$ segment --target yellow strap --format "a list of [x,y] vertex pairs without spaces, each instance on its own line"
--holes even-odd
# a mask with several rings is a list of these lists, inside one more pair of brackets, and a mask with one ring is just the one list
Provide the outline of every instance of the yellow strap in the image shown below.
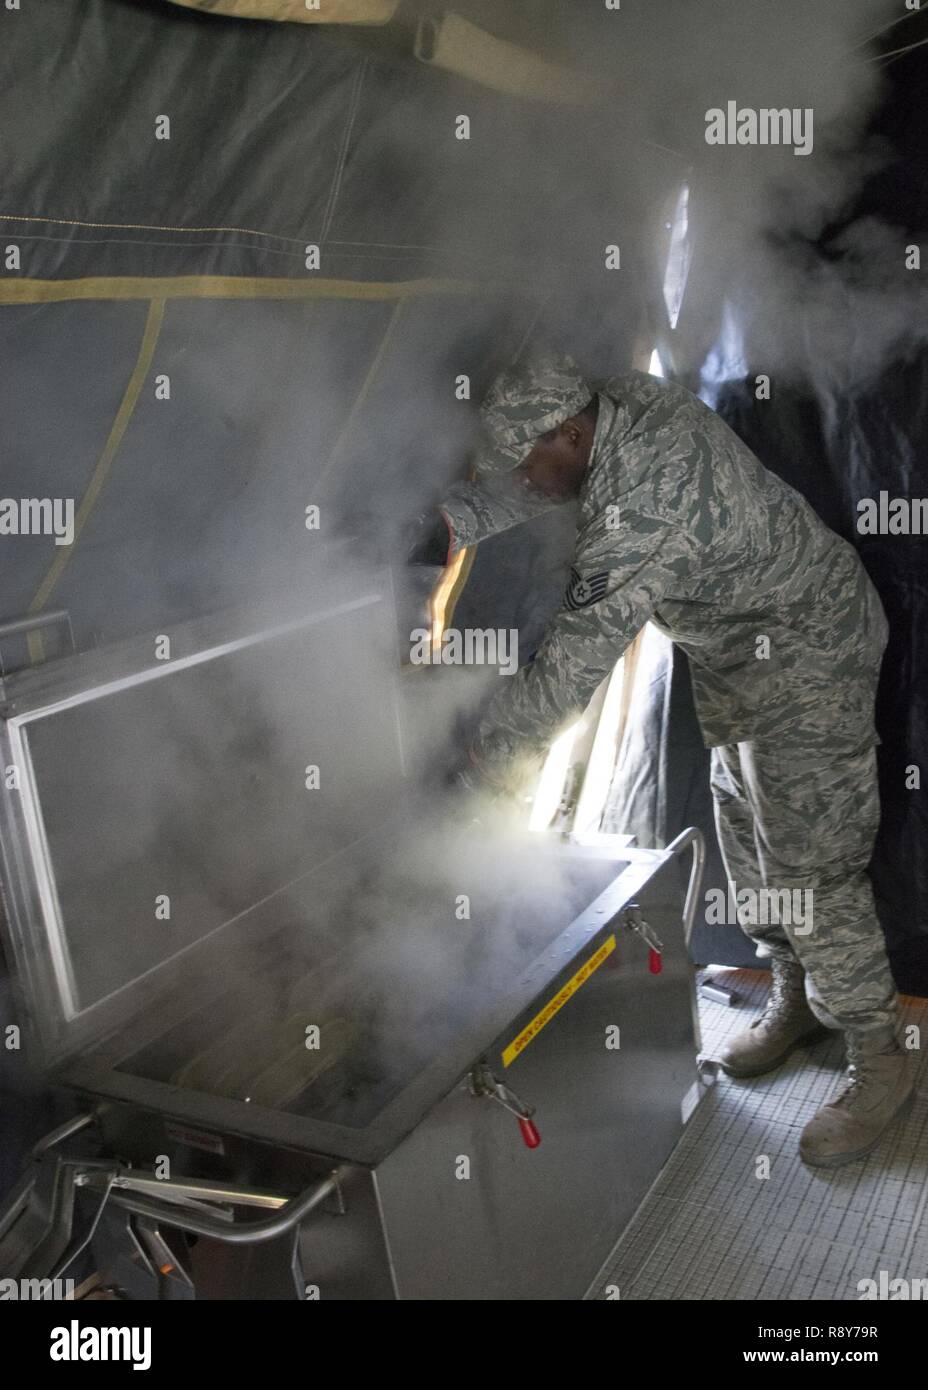
[[188,226],[176,224],[157,224],[93,221],[81,219],[0,213],[0,222],[34,222],[48,225],[80,227],[89,229],[169,231],[192,235],[215,233],[232,233],[262,237],[266,239],[305,245],[306,237],[289,237],[259,229],[229,225]]
[[399,0],[317,0],[313,5],[307,0],[172,0],[176,4],[200,11],[262,21],[375,25],[388,23],[399,6]]
[[0,278],[0,304],[18,304],[83,300],[108,300],[233,299],[301,300],[324,298],[382,301],[420,296],[450,294],[498,293],[498,288],[447,278],[426,278],[412,281],[368,282],[315,277],[291,278],[213,276],[179,276],[175,277],[93,277],[70,279]]
[[[335,463],[352,424],[377,375],[400,316],[403,300],[417,295],[474,294],[482,288],[468,282],[439,278],[394,282],[363,282],[329,279],[277,279],[258,277],[189,276],[185,277],[92,277],[70,280],[0,279],[0,304],[101,300],[150,299],[150,308],[138,358],[105,447],[77,513],[72,545],[59,550],[29,607],[29,614],[41,611],[55,589],[82,530],[96,502],[136,404],[144,378],[149,369],[162,324],[166,300],[185,298],[267,299],[343,298],[372,301],[399,301],[326,466],[323,478]],[[431,602],[434,635],[437,628],[439,643],[472,567],[473,550],[461,552],[437,586]],[[31,634],[28,640],[31,661],[41,660],[44,649],[41,634]]]
[[[150,304],[136,362],[109,433],[106,443],[76,512],[72,544],[58,549],[51,565],[28,608],[29,615],[41,612],[54,591],[101,492],[138,400],[142,387],[150,368],[164,318],[165,304],[162,299],[154,299]],[[41,634],[32,632],[28,639],[29,654],[33,663],[42,659],[44,649]]]

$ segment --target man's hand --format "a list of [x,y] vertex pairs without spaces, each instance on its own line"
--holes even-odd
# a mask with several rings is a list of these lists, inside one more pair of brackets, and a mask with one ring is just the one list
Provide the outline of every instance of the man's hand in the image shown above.
[[449,776],[448,786],[451,791],[467,796],[473,796],[484,790],[479,777],[475,776],[474,770],[467,766],[458,766]]
[[459,805],[464,819],[478,826],[484,826],[495,821],[511,823],[525,818],[525,803],[514,787],[491,780],[472,749],[448,771],[445,782],[447,791]]
[[486,777],[474,752],[469,749],[450,769],[445,780],[449,790],[461,792],[470,796],[479,795],[491,798],[497,794],[499,789],[493,786]]

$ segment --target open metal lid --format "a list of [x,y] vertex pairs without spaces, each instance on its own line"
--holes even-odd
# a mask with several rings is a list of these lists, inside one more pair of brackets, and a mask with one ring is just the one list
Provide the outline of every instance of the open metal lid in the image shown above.
[[374,829],[402,773],[401,731],[390,673],[396,670],[395,635],[388,580],[332,578],[314,585],[311,610],[251,609],[190,623],[123,646],[55,661],[0,681],[0,858],[7,939],[45,1066],[86,1048],[177,991],[220,950],[227,933],[251,911]]

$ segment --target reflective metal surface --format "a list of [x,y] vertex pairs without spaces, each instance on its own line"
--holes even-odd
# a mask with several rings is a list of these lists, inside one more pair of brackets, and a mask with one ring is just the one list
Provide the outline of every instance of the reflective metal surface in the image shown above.
[[[400,794],[404,765],[402,724],[390,684],[364,682],[373,656],[395,637],[378,591],[350,592],[339,586],[310,613],[272,622],[241,614],[175,631],[165,662],[147,642],[22,673],[0,683],[0,760],[17,765],[19,785],[0,794],[2,873],[11,945],[38,1038],[56,1079],[88,1096],[100,1150],[81,1160],[87,1118],[57,1136],[70,1153],[63,1163],[54,1143],[5,1219],[6,1245],[25,1266],[68,1239],[76,1191],[95,1204],[97,1258],[114,1269],[149,1268],[134,1288],[161,1277],[148,1254],[173,1230],[184,1270],[176,1295],[358,1298],[579,1298],[672,1147],[693,1100],[699,1044],[687,940],[703,860],[700,836],[687,831],[665,852],[568,845],[554,838],[446,827]],[[682,855],[694,851],[684,907]],[[321,792],[304,776],[322,764]],[[229,1245],[265,1252],[232,1259]]]

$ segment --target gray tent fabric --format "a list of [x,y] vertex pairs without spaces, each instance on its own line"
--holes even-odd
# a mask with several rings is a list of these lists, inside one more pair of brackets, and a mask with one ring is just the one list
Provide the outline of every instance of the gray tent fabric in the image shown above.
[[[0,68],[5,136],[0,152],[0,234],[20,259],[0,277],[0,323],[11,364],[0,385],[7,435],[9,488],[94,500],[51,598],[71,611],[78,645],[105,640],[218,603],[264,579],[268,551],[281,571],[301,563],[305,506],[318,505],[377,547],[466,467],[475,429],[473,405],[540,315],[555,333],[586,296],[601,299],[600,340],[619,356],[635,329],[645,263],[604,301],[562,264],[569,309],[545,301],[539,266],[581,255],[566,236],[572,192],[555,208],[546,185],[520,175],[525,141],[548,121],[561,161],[595,200],[598,168],[567,157],[572,141],[582,149],[582,127],[416,63],[345,41],[344,29],[258,23],[201,14],[152,0],[46,0],[4,20]],[[45,537],[18,537],[0,555],[5,617],[33,609],[57,552]],[[644,246],[638,209],[603,224],[627,229],[629,254]],[[474,117],[472,142],[454,139],[455,116],[463,107]],[[491,143],[494,169],[510,168],[511,183],[484,177]],[[154,395],[155,377],[169,380],[170,404]],[[461,373],[469,379],[469,402],[453,394]],[[603,331],[607,316],[624,325],[620,335]]]

